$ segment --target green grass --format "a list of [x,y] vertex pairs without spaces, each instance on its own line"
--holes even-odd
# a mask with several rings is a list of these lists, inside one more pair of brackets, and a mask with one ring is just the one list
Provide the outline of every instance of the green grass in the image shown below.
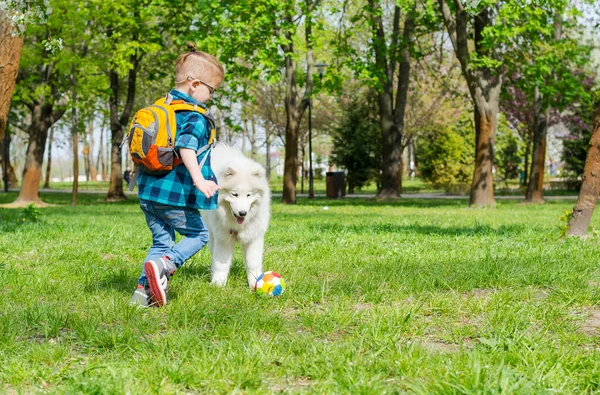
[[[442,188],[437,188],[427,184],[418,178],[411,179],[403,178],[403,194],[432,193],[445,193],[450,195],[461,194],[468,194],[469,186],[467,185],[460,188],[452,188],[449,193]],[[525,187],[518,187],[518,181],[514,181],[510,183],[510,189],[506,189],[504,182],[496,182],[496,196],[525,196]],[[109,182],[99,181],[90,181],[88,182],[80,182],[79,186],[79,190],[83,192],[107,192],[109,187]],[[554,189],[547,188],[544,192],[545,196],[576,196],[579,191]],[[269,182],[272,193],[281,194],[283,189],[283,177],[272,177]],[[314,179],[314,188],[316,194],[326,194],[326,183],[325,178]],[[50,184],[50,189],[72,191],[72,182],[56,182]],[[375,195],[377,192],[376,184],[372,183],[360,189],[355,190],[355,194],[370,194]],[[300,179],[297,184],[297,193],[302,194],[301,184]],[[304,189],[303,193],[308,194],[308,180],[305,180]],[[124,183],[124,188],[126,191],[127,187]]]
[[[427,185],[419,179],[410,180],[406,178],[403,182],[403,187],[404,193],[433,192],[442,192],[442,190],[433,188]],[[79,191],[108,191],[109,186],[109,182],[99,181],[91,181],[87,182],[79,182]],[[270,180],[270,187],[273,193],[282,193],[283,187],[283,178],[274,176]],[[326,194],[326,187],[325,178],[314,179],[314,184],[315,194]],[[72,182],[54,182],[50,184],[50,189],[72,191]],[[373,183],[360,190],[354,192],[364,194],[374,194],[377,192],[376,185]],[[304,193],[308,194],[308,180],[305,180],[304,189]],[[299,179],[297,186],[297,193],[301,193],[301,183]],[[127,189],[125,183],[123,188]]]
[[[280,298],[259,297],[248,289],[239,250],[228,286],[219,290],[209,284],[210,251],[204,249],[178,272],[171,284],[171,303],[161,309],[138,310],[128,304],[151,238],[135,198],[119,204],[102,203],[103,194],[81,194],[78,207],[69,207],[70,195],[66,194],[42,194],[42,199],[60,206],[41,209],[38,221],[35,210],[0,210],[0,286],[0,393],[201,393],[364,393],[587,393],[600,391],[600,354],[597,347],[600,322],[599,240],[596,233],[589,240],[560,239],[562,214],[572,208],[573,201],[552,201],[542,206],[528,206],[503,200],[493,209],[467,209],[465,200],[403,199],[391,203],[358,199],[309,201],[301,198],[296,206],[273,205],[273,219],[266,241],[265,268],[281,272],[289,286]],[[0,202],[11,202],[17,194],[0,194]]]

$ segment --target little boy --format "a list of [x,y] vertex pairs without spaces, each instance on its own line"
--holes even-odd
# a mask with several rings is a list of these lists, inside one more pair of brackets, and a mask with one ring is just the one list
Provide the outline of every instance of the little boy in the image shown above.
[[[208,232],[200,216],[199,209],[207,210],[216,209],[218,188],[215,176],[210,166],[210,156],[204,163],[201,170],[199,165],[205,155],[210,155],[210,151],[197,157],[197,151],[209,142],[210,128],[206,119],[200,114],[194,111],[180,111],[176,113],[177,129],[175,149],[183,163],[164,176],[155,176],[142,172],[139,177],[138,182],[140,205],[153,238],[152,245],[146,258],[138,284],[130,303],[146,307],[153,305],[160,307],[167,303],[168,282],[177,269],[188,259],[198,252],[208,241]],[[180,100],[193,105],[204,106],[224,79],[224,69],[217,59],[211,55],[196,50],[195,46],[188,44],[190,51],[179,56],[176,66],[176,88],[170,91],[167,100]],[[175,244],[175,232],[185,236],[179,243]]]

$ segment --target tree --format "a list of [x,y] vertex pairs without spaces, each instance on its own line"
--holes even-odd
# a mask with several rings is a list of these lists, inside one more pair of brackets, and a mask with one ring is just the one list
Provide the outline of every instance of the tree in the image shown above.
[[97,1],[94,5],[101,17],[98,21],[97,32],[101,34],[103,40],[98,43],[100,52],[104,55],[104,59],[109,66],[105,69],[109,83],[108,95],[109,111],[109,122],[111,134],[110,169],[110,180],[109,189],[106,196],[106,201],[117,201],[126,199],[123,189],[122,155],[121,146],[124,136],[124,130],[128,124],[132,114],[136,92],[138,75],[143,57],[147,54],[156,52],[160,49],[161,35],[161,26],[157,22],[156,5],[151,1],[144,5],[136,0],[118,3]]
[[[416,1],[409,1],[395,4],[391,36],[386,38],[383,17],[384,13],[379,0],[369,0],[370,21],[372,30],[372,36],[373,50],[375,54],[375,74],[379,82],[378,98],[382,137],[382,160],[381,189],[377,195],[386,198],[399,196],[399,190],[398,177],[401,171],[402,155],[402,140],[404,128],[404,117],[406,108],[410,74],[411,46],[414,39],[416,12]],[[400,23],[403,12],[401,4],[406,10],[402,32],[400,34]],[[398,64],[398,76],[394,75]],[[394,90],[394,81],[396,85]]]
[[19,75],[18,84],[14,99],[16,104],[24,106],[29,110],[29,125],[23,126],[29,137],[19,196],[13,205],[22,206],[34,203],[41,205],[45,204],[39,199],[39,185],[41,180],[42,166],[48,131],[52,125],[60,119],[67,109],[67,99],[65,95],[65,82],[61,75],[61,52],[55,53],[55,49],[45,44],[50,38],[50,33],[55,32],[57,16],[61,12],[56,10],[52,19],[48,20],[47,26],[29,25],[27,39],[24,47],[22,63]]
[[[511,56],[505,56],[504,65],[508,76],[502,97],[502,108],[510,122],[520,133],[526,145],[525,168],[526,202],[535,203],[543,203],[543,188],[545,168],[547,131],[549,126],[560,118],[558,114],[574,103],[583,93],[579,70],[589,61],[589,49],[577,35],[577,10],[569,7],[565,0],[545,0],[536,4],[513,7],[510,21],[513,26],[504,28],[505,32],[500,31],[499,36],[517,36],[506,43]],[[531,153],[531,167],[528,166]]]
[[[404,137],[405,129],[405,115],[409,99],[408,94],[410,86],[411,62],[414,54],[415,32],[417,28],[430,24],[426,17],[432,13],[426,12],[426,3],[413,0],[396,1],[391,8],[390,4],[380,0],[370,0],[364,5],[344,2],[340,13],[339,34],[334,40],[337,47],[337,62],[350,69],[363,83],[373,87],[378,100],[379,119],[381,124],[382,142],[380,149],[382,153],[380,189],[377,195],[383,198],[398,198],[401,189],[402,155],[406,143]],[[347,89],[344,83],[338,85],[338,90],[343,92]],[[338,72],[337,78],[344,78],[343,74]],[[352,15],[349,19],[345,14]]]
[[593,129],[584,169],[583,180],[577,202],[574,207],[568,225],[567,236],[575,236],[584,237],[587,233],[588,227],[597,202],[600,191],[600,91],[597,91],[594,97],[593,114]]
[[[8,0],[0,3],[0,139],[2,147],[0,154],[3,166],[7,166],[9,179],[3,181],[16,187],[16,178],[9,160],[10,144],[5,144],[9,139],[4,138],[7,131],[7,125],[10,105],[16,82],[23,43],[23,33],[27,24],[44,22],[47,18],[50,11],[47,0]],[[49,49],[55,46],[54,40],[48,40],[44,43]]]
[[[17,29],[11,21],[9,12],[0,10],[0,141],[4,141],[4,135],[6,131],[6,127],[10,105],[16,81],[19,68],[19,63],[23,42],[23,36],[18,33]],[[4,150],[0,153],[0,157],[4,158]]]
[[371,182],[380,180],[381,158],[381,126],[376,109],[377,104],[372,100],[375,96],[370,92],[365,92],[361,95],[357,94],[344,111],[342,123],[333,136],[333,163],[347,170],[348,193],[352,194],[356,188],[360,189]]
[[77,74],[78,70],[74,62],[71,66],[71,131],[72,137],[73,159],[73,178],[72,191],[71,206],[73,207],[77,205],[79,169],[78,150],[79,147],[78,118],[77,108],[78,104],[77,95],[78,81]]
[[[203,1],[199,2],[200,7],[211,7],[215,17],[206,21],[198,21],[197,26],[211,37],[205,44],[209,47],[220,49],[221,59],[225,61],[229,77],[229,88],[232,98],[240,97],[243,90],[239,85],[239,81],[256,80],[260,79],[269,83],[283,80],[285,84],[284,106],[286,115],[284,179],[282,203],[293,205],[296,201],[296,186],[299,163],[299,141],[301,120],[309,104],[314,88],[313,76],[314,72],[313,49],[316,40],[315,29],[320,29],[322,24],[318,16],[318,7],[322,1],[305,0],[301,1],[289,1],[255,0],[243,2],[229,0],[216,3]],[[302,57],[306,61],[302,65]]]
[[282,203],[287,204],[296,204],[296,187],[298,167],[298,148],[300,121],[305,111],[310,104],[313,88],[314,61],[313,56],[312,15],[314,5],[310,0],[306,0],[305,10],[306,65],[307,69],[304,92],[299,102],[297,82],[297,66],[294,57],[294,35],[296,26],[294,22],[295,12],[293,3],[289,3],[285,9],[285,21],[282,25],[284,29],[285,43],[280,44],[285,56],[286,95],[285,100],[286,118],[284,180]]
[[[500,67],[502,63],[498,48],[485,39],[494,25],[494,8],[486,2],[474,10],[467,9],[462,0],[454,0],[452,10],[447,0],[439,0],[442,16],[464,76],[473,102],[475,127],[475,167],[471,186],[470,201],[470,206],[488,206],[495,205],[493,171],[493,149],[497,125],[499,98],[503,77]],[[474,51],[469,43],[469,17],[473,17],[473,35]]]

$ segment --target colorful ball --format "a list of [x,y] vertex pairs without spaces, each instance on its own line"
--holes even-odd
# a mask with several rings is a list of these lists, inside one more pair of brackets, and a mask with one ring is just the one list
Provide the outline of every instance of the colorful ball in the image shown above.
[[259,294],[267,294],[271,296],[278,296],[282,294],[285,290],[286,286],[284,279],[277,273],[273,271],[268,271],[263,273],[259,276],[255,285],[254,290]]

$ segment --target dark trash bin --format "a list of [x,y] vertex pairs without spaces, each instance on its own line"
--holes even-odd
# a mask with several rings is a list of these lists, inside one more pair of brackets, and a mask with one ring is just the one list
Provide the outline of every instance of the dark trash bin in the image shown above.
[[346,196],[345,172],[326,172],[326,196],[329,198],[340,198]]

